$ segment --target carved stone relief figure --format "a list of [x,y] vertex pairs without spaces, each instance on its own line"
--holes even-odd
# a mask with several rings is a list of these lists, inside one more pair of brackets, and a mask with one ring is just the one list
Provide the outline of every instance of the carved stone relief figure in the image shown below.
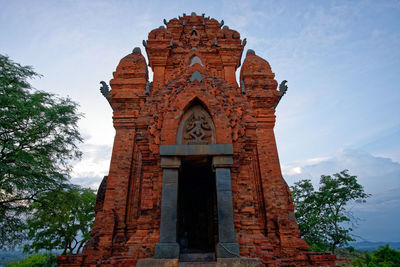
[[211,118],[207,111],[200,105],[195,105],[188,109],[182,118],[178,131],[177,140],[177,144],[215,144],[215,127]]

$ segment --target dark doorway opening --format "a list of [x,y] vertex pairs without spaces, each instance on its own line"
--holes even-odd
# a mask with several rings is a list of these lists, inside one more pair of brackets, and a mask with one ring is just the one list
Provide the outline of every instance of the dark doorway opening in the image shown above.
[[218,241],[218,222],[216,200],[216,191],[215,174],[212,170],[211,159],[203,157],[201,158],[192,158],[182,160],[182,166],[179,177],[178,202],[178,241],[180,245],[181,253],[210,253],[215,251],[215,246]]

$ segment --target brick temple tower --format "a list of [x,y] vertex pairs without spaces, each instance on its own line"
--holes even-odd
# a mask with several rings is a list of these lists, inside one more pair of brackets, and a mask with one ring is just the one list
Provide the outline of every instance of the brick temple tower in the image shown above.
[[[251,50],[247,51],[240,73],[240,87],[237,83],[235,72],[240,67],[242,54],[246,41],[240,39],[240,34],[214,19],[193,14],[173,19],[149,33],[148,40],[143,42],[147,55],[148,63],[138,47],[121,60],[110,83],[112,90],[108,91],[106,84],[101,90],[113,108],[113,123],[116,131],[109,174],[104,179],[99,190],[96,205],[96,215],[91,237],[80,256],[59,256],[59,266],[178,266],[179,262],[193,259],[214,261],[216,266],[307,266],[333,266],[335,259],[333,255],[308,252],[308,246],[300,237],[288,186],[282,177],[273,129],[275,124],[275,108],[286,90],[284,82],[277,91],[278,84],[268,62],[258,56]],[[148,65],[153,70],[153,82],[148,81]]]

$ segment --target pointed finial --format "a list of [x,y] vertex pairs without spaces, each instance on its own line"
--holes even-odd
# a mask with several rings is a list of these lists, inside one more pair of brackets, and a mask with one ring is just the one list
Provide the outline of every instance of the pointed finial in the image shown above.
[[246,56],[250,54],[255,55],[256,55],[255,51],[252,49],[248,49],[246,55]]
[[141,49],[139,47],[135,47],[132,52],[133,53],[137,53],[141,54]]

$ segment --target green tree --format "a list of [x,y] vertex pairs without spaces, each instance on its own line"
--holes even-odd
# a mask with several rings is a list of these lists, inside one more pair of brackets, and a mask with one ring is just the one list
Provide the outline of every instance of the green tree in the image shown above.
[[30,208],[32,212],[31,218],[27,220],[28,236],[28,240],[30,240],[30,244],[26,245],[24,249],[27,252],[37,252],[41,250],[48,250],[59,249],[63,250],[62,254],[72,254],[79,253],[84,244],[90,237],[90,232],[94,219],[94,208],[96,197],[92,189],[85,188],[76,187],[55,191],[51,191],[45,194],[42,194],[40,199],[36,202],[32,204]]
[[56,267],[57,265],[57,257],[53,254],[35,254],[29,256],[24,259],[18,261],[14,261],[6,264],[7,267]]
[[352,262],[352,266],[362,267],[367,266],[374,266],[391,267],[395,267],[400,266],[400,252],[393,249],[388,246],[390,245],[386,245],[371,253],[367,253],[364,257],[359,257],[353,260]]
[[325,234],[324,224],[322,222],[323,218],[321,218],[319,202],[318,197],[310,180],[302,180],[295,183],[295,185],[291,187],[291,192],[293,200],[295,207],[295,214],[300,232],[302,237],[309,245],[311,250],[316,251],[326,251],[329,249],[328,245],[328,241]]
[[81,154],[76,145],[83,140],[78,131],[77,122],[81,115],[77,113],[77,104],[67,98],[60,98],[48,93],[36,90],[30,85],[29,80],[39,76],[30,66],[23,66],[10,60],[7,56],[0,55],[0,248],[12,247],[23,238],[23,231],[24,219],[31,203],[35,202],[42,194],[64,186],[69,176],[70,168],[69,161],[79,158]]
[[347,170],[344,170],[339,173],[321,176],[319,190],[315,191],[313,186],[309,180],[302,180],[291,187],[293,200],[295,205],[295,214],[298,221],[300,233],[312,249],[324,251],[329,250],[334,254],[336,247],[345,245],[354,240],[351,235],[352,229],[352,225],[356,224],[357,219],[348,209],[348,204],[353,202],[360,203],[365,202],[370,195],[365,192],[363,186],[358,183],[357,177],[349,174]]

